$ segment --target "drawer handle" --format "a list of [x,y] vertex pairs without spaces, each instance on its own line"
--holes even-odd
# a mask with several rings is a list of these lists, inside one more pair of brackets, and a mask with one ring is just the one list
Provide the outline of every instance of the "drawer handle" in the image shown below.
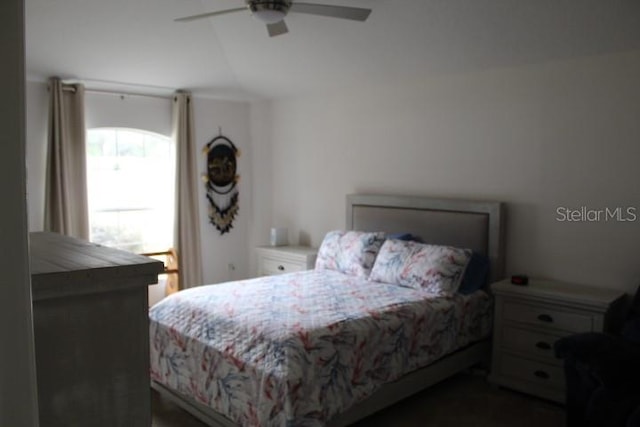
[[546,372],[541,370],[538,370],[534,372],[534,374],[535,376],[542,379],[549,379],[550,375]]
[[551,349],[551,345],[549,343],[542,341],[539,342],[535,344],[536,347],[543,350],[547,350]]
[[541,314],[537,317],[538,319],[539,320],[543,322],[550,323],[554,322],[553,321],[553,318],[549,315],[545,314]]
[[285,269],[286,268],[282,265],[280,265],[276,268],[280,271],[284,271]]

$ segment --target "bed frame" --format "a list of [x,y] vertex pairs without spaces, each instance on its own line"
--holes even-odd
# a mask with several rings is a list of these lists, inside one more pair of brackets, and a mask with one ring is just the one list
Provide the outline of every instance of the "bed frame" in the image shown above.
[[[420,237],[427,243],[469,248],[486,255],[491,259],[490,283],[503,277],[504,260],[504,205],[499,202],[476,201],[406,196],[368,195],[356,194],[346,196],[346,229],[367,231],[384,231],[388,233],[410,233]],[[481,364],[488,366],[491,350],[490,340],[486,339],[468,346],[444,357],[393,382],[385,384],[373,395],[331,420],[328,425],[334,427],[349,425],[474,365]],[[151,387],[202,421],[211,426],[239,427],[229,419],[187,396],[178,393],[153,380]]]

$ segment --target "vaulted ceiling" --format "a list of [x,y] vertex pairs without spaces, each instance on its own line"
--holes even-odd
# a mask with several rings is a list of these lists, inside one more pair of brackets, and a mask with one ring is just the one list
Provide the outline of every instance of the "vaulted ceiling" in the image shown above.
[[435,73],[467,72],[495,67],[514,66],[559,59],[640,49],[640,1],[630,0],[306,0],[312,2],[371,8],[373,12],[366,23],[291,13],[286,19],[290,33],[272,38],[268,37],[264,24],[251,17],[248,11],[186,23],[175,23],[173,18],[242,6],[244,0],[26,0],[26,62],[28,80],[42,80],[54,75],[69,79],[79,79],[94,87],[128,87],[147,92],[160,92],[183,88],[209,96],[238,99],[268,98],[309,94],[351,86],[364,79],[370,82],[403,80]]

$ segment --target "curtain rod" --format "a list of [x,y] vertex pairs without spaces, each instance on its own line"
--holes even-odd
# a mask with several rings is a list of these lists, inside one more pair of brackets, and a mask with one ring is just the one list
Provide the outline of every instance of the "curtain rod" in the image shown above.
[[[117,91],[112,91],[96,89],[85,89],[85,92],[90,93],[94,93],[125,97],[123,96],[130,96],[147,97],[163,99],[172,99],[174,95],[162,95],[146,94],[136,93]],[[74,87],[65,85],[63,88],[64,91],[75,92],[76,90]]]

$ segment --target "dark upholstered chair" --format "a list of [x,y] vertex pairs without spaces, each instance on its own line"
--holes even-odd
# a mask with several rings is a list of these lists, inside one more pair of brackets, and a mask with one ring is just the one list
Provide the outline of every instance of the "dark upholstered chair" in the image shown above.
[[567,388],[567,427],[640,427],[640,287],[635,296],[628,316],[622,328],[617,334],[585,333],[568,336],[557,341],[555,345],[556,356],[564,359],[564,364]]

